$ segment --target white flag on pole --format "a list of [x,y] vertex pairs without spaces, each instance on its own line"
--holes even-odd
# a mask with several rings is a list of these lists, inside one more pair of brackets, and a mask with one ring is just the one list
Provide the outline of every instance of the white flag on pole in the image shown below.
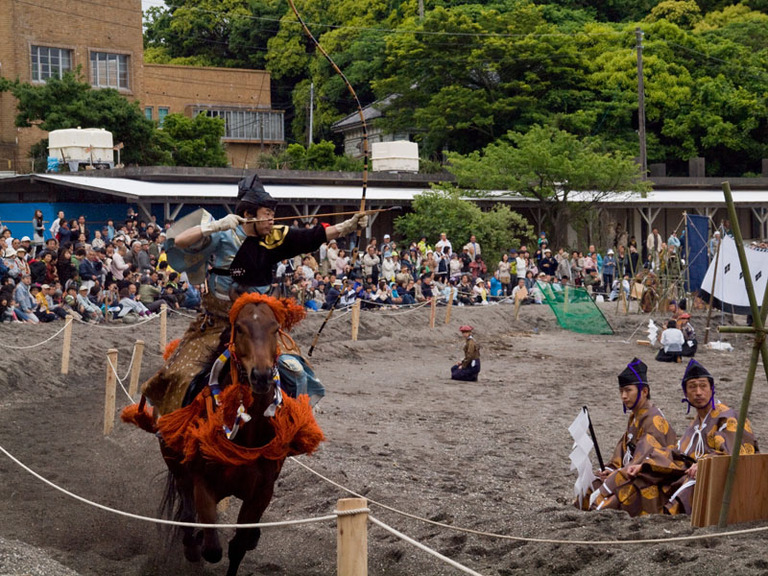
[[570,469],[577,471],[578,475],[574,488],[574,493],[580,504],[596,478],[593,473],[592,466],[589,455],[594,445],[589,433],[589,419],[586,411],[583,407],[576,418],[570,426],[569,431],[574,441],[573,447],[570,455],[571,465]]

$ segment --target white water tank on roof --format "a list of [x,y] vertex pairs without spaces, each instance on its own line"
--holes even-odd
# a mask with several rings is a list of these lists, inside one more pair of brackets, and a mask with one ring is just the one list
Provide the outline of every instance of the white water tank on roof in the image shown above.
[[114,167],[113,134],[105,129],[94,128],[78,129],[63,129],[51,131],[49,135],[49,155],[69,164],[83,164]]
[[419,169],[418,143],[407,141],[391,141],[389,142],[378,142],[372,144],[372,170],[378,172],[386,171],[395,172],[411,172],[418,173]]

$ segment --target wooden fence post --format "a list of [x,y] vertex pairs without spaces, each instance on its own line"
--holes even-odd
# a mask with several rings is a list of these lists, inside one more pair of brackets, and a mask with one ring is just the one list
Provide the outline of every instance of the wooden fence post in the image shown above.
[[137,340],[134,347],[134,353],[131,371],[129,389],[129,395],[133,396],[137,392],[142,362],[144,346],[144,340]]
[[353,304],[351,317],[352,319],[352,332],[351,337],[352,341],[358,341],[358,335],[360,318],[361,302],[360,300],[356,300],[354,304]]
[[160,317],[160,353],[164,354],[166,348],[167,342],[167,307],[165,303],[161,304]]
[[[337,576],[367,576],[367,532],[368,512],[363,512],[353,515],[337,516]],[[341,511],[367,508],[367,500],[363,498],[348,498],[337,500],[337,510]]]
[[433,295],[431,299],[431,301],[430,322],[429,320],[430,329],[433,329],[435,327],[436,309],[436,303],[437,298]]
[[454,295],[454,288],[450,288],[449,297],[447,305],[445,320],[445,324],[448,324],[450,321]]
[[61,370],[61,374],[68,374],[71,347],[72,329],[73,318],[71,316],[67,316],[66,320],[62,350]]
[[110,435],[114,425],[116,402],[116,373],[118,353],[118,349],[109,349],[107,353],[106,380],[104,417],[104,436]]

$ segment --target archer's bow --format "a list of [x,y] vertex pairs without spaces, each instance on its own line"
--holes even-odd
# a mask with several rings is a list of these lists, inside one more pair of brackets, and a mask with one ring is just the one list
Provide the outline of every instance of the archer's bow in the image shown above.
[[335,72],[341,77],[354,100],[356,104],[362,125],[363,135],[363,157],[362,194],[360,208],[360,212],[365,212],[368,175],[369,150],[367,124],[365,118],[364,112],[358,97],[352,85],[347,78],[328,53],[313,35],[299,13],[293,1],[294,0],[288,0],[289,5],[296,16],[305,33],[311,40],[316,47],[331,65]]
[[[331,65],[334,70],[342,79],[353,98],[358,110],[363,132],[363,159],[362,192],[360,207],[360,212],[365,212],[368,175],[368,167],[369,153],[367,125],[363,109],[358,97],[351,83],[311,32],[299,13],[293,1],[294,0],[288,0],[289,5],[296,16],[305,33],[311,40],[316,47]],[[308,354],[311,357],[313,351],[323,329],[335,311],[336,302],[334,302],[331,307],[329,312],[314,338]],[[358,238],[361,238],[361,231],[358,229]]]

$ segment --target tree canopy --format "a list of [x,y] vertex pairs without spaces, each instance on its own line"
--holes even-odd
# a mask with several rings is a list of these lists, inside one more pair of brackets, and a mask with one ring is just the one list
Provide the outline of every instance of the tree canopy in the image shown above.
[[527,133],[512,132],[483,150],[464,156],[454,153],[450,155],[451,171],[456,175],[458,184],[464,188],[480,190],[482,195],[492,190],[506,190],[537,201],[547,214],[547,228],[553,232],[555,245],[564,245],[564,234],[569,225],[577,230],[587,225],[590,212],[599,201],[618,194],[642,193],[649,190],[649,183],[641,181],[640,167],[631,156],[604,150],[602,142],[595,138],[580,138],[570,133],[547,126],[534,125]]
[[[591,2],[584,0],[434,0],[427,3],[424,18],[418,17],[416,0],[296,0],[297,7],[315,35],[353,84],[364,106],[397,93],[380,121],[385,131],[410,133],[419,144],[423,158],[441,159],[446,150],[468,154],[503,138],[510,130],[523,133],[535,125],[550,125],[582,137],[599,136],[608,148],[638,156],[637,127],[638,105],[635,27],[643,30],[647,146],[649,162],[667,162],[671,175],[691,157],[704,156],[709,172],[726,176],[758,171],[768,150],[768,16],[765,11],[768,0],[660,0]],[[146,34],[147,57],[160,61],[223,66],[266,67],[273,79],[273,106],[286,110],[287,133],[297,142],[306,142],[310,82],[315,84],[314,140],[341,140],[329,130],[332,123],[354,111],[355,106],[342,81],[304,35],[288,5],[278,0],[168,0],[166,8],[148,12]]]
[[447,186],[422,193],[414,198],[412,205],[412,212],[399,217],[395,220],[394,227],[396,233],[404,238],[408,243],[420,240],[423,235],[434,242],[444,231],[455,245],[464,245],[473,233],[483,248],[483,253],[489,262],[493,262],[492,258],[500,258],[502,253],[534,239],[534,230],[523,217],[506,206],[499,203],[486,211],[481,210],[476,203],[462,197],[462,192],[454,188]]

